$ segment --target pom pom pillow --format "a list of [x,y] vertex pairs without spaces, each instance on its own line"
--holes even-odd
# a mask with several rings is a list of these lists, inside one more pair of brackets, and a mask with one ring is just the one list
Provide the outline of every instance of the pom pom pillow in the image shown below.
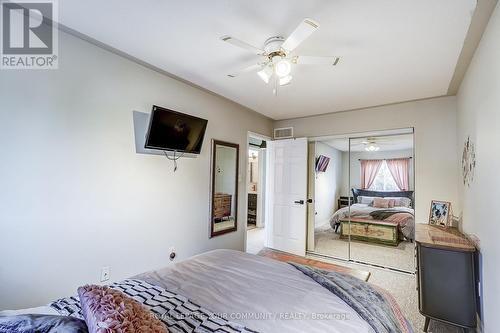
[[108,333],[112,332],[135,333],[168,333],[166,326],[141,304],[123,293],[105,286],[90,285],[78,288],[78,294],[80,299],[83,315],[87,324],[89,333]]

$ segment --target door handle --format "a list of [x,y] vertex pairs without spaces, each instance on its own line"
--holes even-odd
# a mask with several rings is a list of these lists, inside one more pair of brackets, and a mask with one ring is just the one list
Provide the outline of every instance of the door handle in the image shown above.
[[299,201],[294,201],[295,204],[299,204],[303,205],[304,204],[304,200],[297,200]]

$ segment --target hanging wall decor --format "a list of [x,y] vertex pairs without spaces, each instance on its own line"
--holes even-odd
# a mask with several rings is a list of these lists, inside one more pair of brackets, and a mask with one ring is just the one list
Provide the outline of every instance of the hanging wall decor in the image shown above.
[[474,178],[474,174],[476,163],[475,148],[475,144],[471,141],[469,136],[465,142],[462,157],[462,169],[463,179],[464,185],[469,186],[472,184]]

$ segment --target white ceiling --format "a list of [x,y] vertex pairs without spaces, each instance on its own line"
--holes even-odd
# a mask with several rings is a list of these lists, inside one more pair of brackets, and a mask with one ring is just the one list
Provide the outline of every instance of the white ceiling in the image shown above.
[[[237,102],[274,119],[283,119],[351,109],[443,95],[447,92],[464,40],[476,4],[476,0],[361,0],[357,1],[339,0],[275,0],[271,1],[217,0],[190,0],[186,1],[160,0],[125,1],[121,0],[65,0],[59,2],[59,22],[75,30],[179,77]],[[300,55],[338,55],[343,57],[337,67],[321,66],[302,66],[293,68],[294,84],[282,88],[276,98],[272,93],[272,88],[265,85],[254,73],[231,79],[227,74],[256,62],[260,58],[219,40],[222,35],[231,35],[260,47],[268,37],[278,35],[287,36],[305,16],[318,21],[321,27],[295,51]]]
[[[393,151],[413,149],[413,134],[404,134],[402,135],[383,136],[377,137],[370,137],[375,143],[380,148],[379,151]],[[328,139],[322,142],[334,148],[344,152],[349,151],[349,138],[337,138],[335,139]],[[367,138],[357,138],[355,139],[351,139],[351,151],[356,152],[360,152],[365,151],[365,144],[361,143],[367,141]]]

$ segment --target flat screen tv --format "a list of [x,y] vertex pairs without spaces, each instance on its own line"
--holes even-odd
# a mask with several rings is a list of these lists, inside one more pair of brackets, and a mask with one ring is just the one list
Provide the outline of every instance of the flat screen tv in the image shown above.
[[319,155],[316,160],[316,167],[315,165],[316,172],[325,172],[327,169],[330,159],[330,158],[323,155]]
[[145,148],[180,152],[185,153],[200,154],[205,133],[208,121],[204,119],[174,111],[157,106],[153,106],[149,127],[146,138]]

